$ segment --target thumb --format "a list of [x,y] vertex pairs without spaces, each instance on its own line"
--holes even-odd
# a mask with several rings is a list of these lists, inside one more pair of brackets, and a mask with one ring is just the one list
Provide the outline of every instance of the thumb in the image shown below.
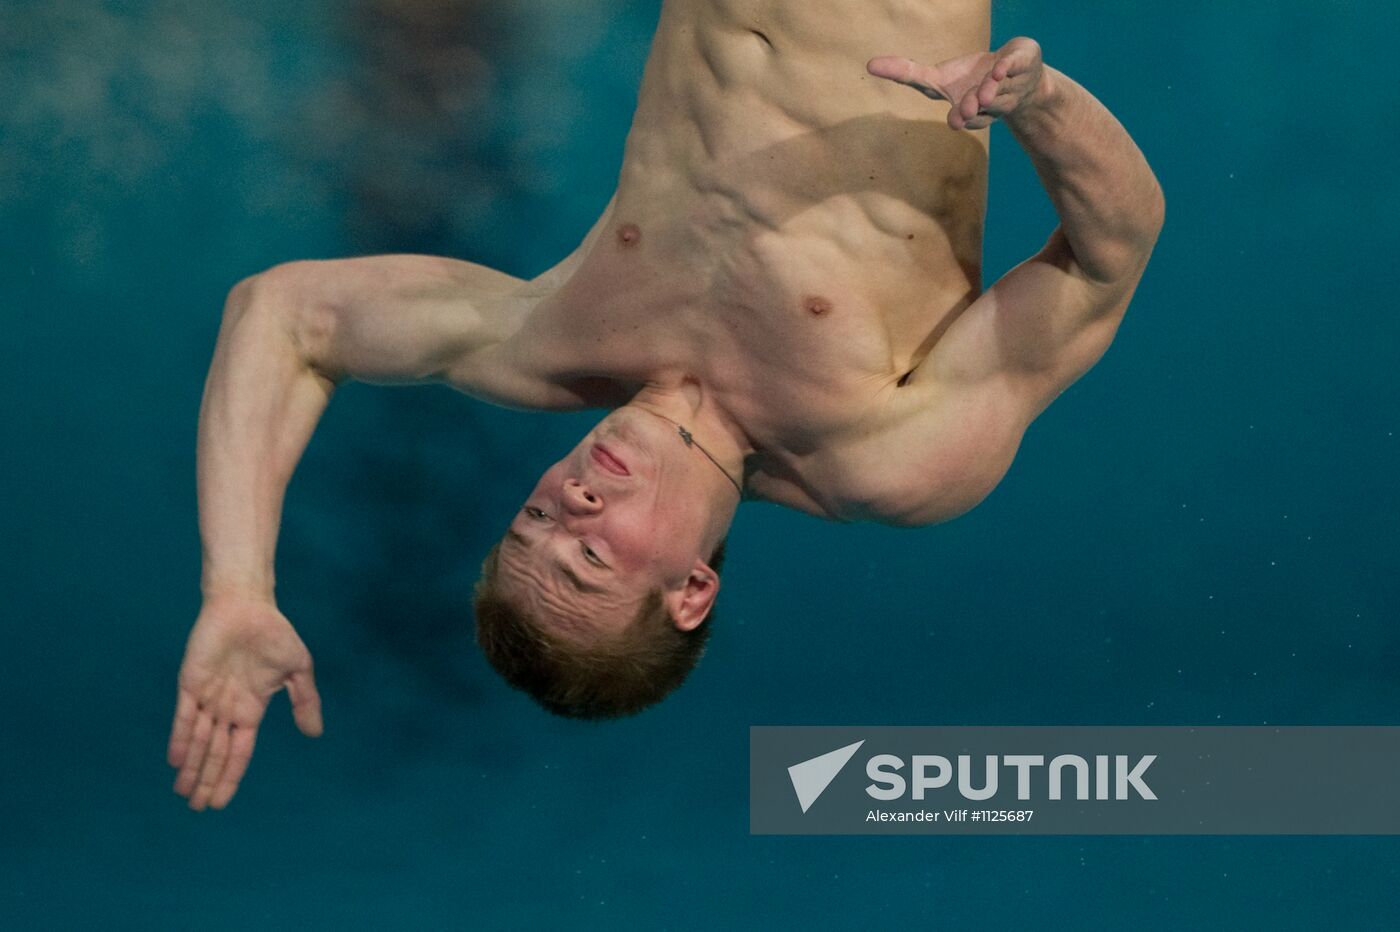
[[323,731],[320,696],[315,685],[312,670],[308,669],[291,674],[286,683],[296,725],[303,734],[309,737],[319,737]]
[[871,75],[893,81],[921,91],[927,96],[937,99],[950,100],[938,68],[922,64],[907,58],[896,56],[878,56],[867,61],[867,70]]

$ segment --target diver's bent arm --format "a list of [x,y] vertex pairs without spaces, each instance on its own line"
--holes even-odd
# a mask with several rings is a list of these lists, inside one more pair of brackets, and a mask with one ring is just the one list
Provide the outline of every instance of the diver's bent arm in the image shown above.
[[1122,125],[1093,95],[1065,74],[1045,65],[1039,86],[1033,98],[1004,117],[1005,124],[1029,156],[1060,218],[1061,230],[1079,270],[1094,283],[1111,284],[1139,277],[1162,226],[1166,206],[1162,190],[1144,156]]

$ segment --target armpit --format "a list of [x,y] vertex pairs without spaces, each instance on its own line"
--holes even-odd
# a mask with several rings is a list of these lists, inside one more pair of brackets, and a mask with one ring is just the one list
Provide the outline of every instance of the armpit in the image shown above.
[[755,472],[748,477],[745,484],[745,499],[753,501],[764,501],[827,520],[844,520],[832,512],[815,497],[813,493],[799,479],[763,472]]

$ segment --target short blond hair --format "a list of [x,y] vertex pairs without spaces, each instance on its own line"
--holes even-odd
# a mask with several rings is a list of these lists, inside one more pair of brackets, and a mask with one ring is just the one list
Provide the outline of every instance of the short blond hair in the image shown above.
[[[499,542],[485,557],[474,600],[477,641],[491,665],[512,686],[531,695],[544,709],[562,716],[584,719],[607,719],[631,715],[660,701],[677,688],[696,666],[705,649],[713,621],[712,615],[691,631],[676,627],[658,589],[649,593],[637,614],[620,633],[582,645],[556,637],[502,592],[498,577]],[[722,566],[725,546],[723,540],[709,560],[717,574]]]

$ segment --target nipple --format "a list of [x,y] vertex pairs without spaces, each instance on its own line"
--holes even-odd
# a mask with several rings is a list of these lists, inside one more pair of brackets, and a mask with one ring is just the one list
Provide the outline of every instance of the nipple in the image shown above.
[[814,295],[809,295],[803,299],[803,306],[808,313],[815,317],[821,317],[830,313],[833,309],[832,303],[827,299],[823,297]]
[[641,236],[641,232],[638,226],[633,223],[625,223],[617,230],[617,237],[620,245],[624,247],[631,247],[635,246],[640,242]]

